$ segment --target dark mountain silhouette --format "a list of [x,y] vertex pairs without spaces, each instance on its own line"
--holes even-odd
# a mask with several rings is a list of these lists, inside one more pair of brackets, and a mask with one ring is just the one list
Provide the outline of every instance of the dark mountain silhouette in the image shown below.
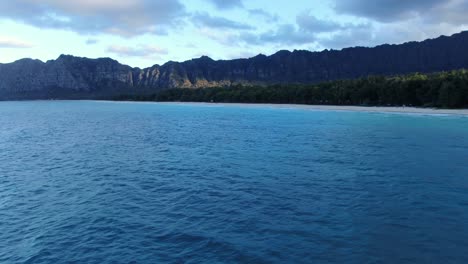
[[23,59],[7,64],[0,64],[0,99],[45,99],[49,98],[78,99],[109,98],[122,94],[133,95],[154,93],[159,90],[173,88],[192,88],[237,85],[309,84],[342,79],[351,79],[373,75],[392,75],[419,72],[426,73],[468,68],[468,31],[448,37],[444,36],[420,42],[411,42],[399,45],[383,45],[372,48],[359,47],[319,52],[302,51],[280,51],[270,56],[260,55],[247,59],[223,60],[215,61],[208,57],[203,57],[183,62],[169,62],[161,66],[157,65],[145,69],[133,68],[108,58],[92,59],[61,55],[58,59],[44,62],[37,60]]

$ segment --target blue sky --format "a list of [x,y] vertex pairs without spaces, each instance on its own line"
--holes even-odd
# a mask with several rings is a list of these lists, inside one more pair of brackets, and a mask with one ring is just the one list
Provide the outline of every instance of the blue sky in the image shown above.
[[31,58],[43,60],[56,59],[61,53],[93,58],[102,57],[111,57],[131,66],[145,67],[170,61],[182,61],[206,55],[216,59],[226,59],[250,57],[260,53],[268,55],[280,50],[306,49],[311,50],[336,49],[352,46],[373,46],[385,43],[399,43],[453,34],[468,28],[468,0],[414,0],[410,1],[390,0],[326,0],[318,1],[290,0],[286,1],[248,0],[43,0],[17,0],[13,1],[0,1],[0,63],[7,63],[22,58]]

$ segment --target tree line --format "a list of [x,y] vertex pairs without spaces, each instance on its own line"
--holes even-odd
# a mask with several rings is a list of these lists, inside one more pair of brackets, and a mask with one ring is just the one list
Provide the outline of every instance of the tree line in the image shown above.
[[458,70],[454,71],[426,74],[417,73],[408,75],[387,77],[381,76],[373,76],[352,80],[341,80],[309,85],[292,84],[284,85],[258,86],[243,86],[239,85],[227,87],[188,89],[167,89],[151,95],[137,96],[118,96],[115,100],[155,101],[164,102],[202,102],[237,103],[266,103],[289,104],[338,105],[379,106],[404,106],[450,108],[468,108],[468,70]]

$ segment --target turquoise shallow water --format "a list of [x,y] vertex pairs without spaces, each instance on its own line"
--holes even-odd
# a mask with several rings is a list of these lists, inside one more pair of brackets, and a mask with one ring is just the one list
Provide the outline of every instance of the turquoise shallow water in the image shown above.
[[317,111],[263,107],[91,102],[39,102],[0,102],[0,263],[305,263],[468,263],[468,117]]

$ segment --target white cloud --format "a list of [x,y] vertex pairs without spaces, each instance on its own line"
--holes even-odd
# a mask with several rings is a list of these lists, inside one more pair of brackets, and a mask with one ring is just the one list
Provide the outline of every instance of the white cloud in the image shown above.
[[26,41],[22,40],[12,37],[0,36],[0,48],[31,48],[34,46],[33,44]]
[[262,18],[263,19],[270,23],[275,23],[279,21],[280,19],[279,15],[275,14],[272,14],[262,9],[250,9],[248,10],[249,16]]
[[250,30],[254,29],[254,27],[248,24],[243,23],[228,19],[224,17],[216,16],[212,16],[209,14],[205,12],[197,12],[192,18],[193,22],[197,25],[206,27],[215,28],[225,29],[244,30]]
[[0,18],[5,18],[17,21],[40,28],[48,28],[63,29],[85,34],[92,34],[105,33],[119,35],[128,37],[146,34],[159,34],[164,32],[167,27],[177,25],[186,14],[184,5],[178,0],[71,0],[64,1],[62,0],[15,0],[14,4],[9,1],[0,1]]
[[124,57],[130,57],[153,58],[158,58],[159,55],[166,55],[169,53],[167,49],[156,46],[144,45],[140,45],[135,47],[127,46],[116,45],[112,45],[107,48],[107,52],[115,54]]
[[207,0],[209,1],[219,9],[226,9],[237,8],[241,8],[244,6],[242,0]]
[[223,45],[228,46],[237,46],[239,41],[238,36],[237,34],[229,31],[210,28],[208,28],[204,27],[197,30],[197,31],[199,35],[204,37],[215,41]]

